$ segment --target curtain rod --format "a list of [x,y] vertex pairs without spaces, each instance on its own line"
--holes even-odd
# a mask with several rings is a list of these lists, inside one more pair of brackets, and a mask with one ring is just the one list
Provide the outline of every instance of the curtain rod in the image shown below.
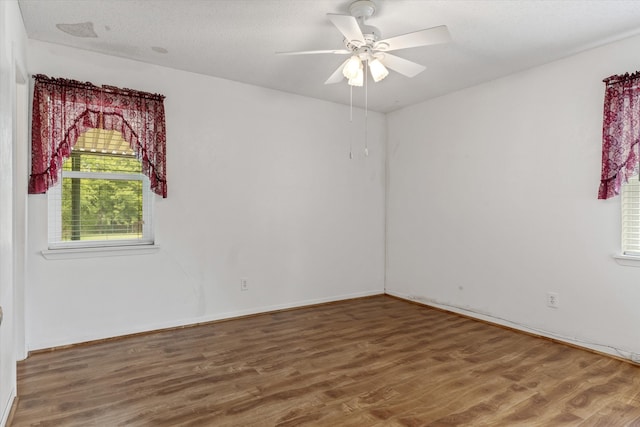
[[606,85],[610,85],[626,81],[633,80],[640,80],[640,71],[636,71],[636,72],[629,74],[631,73],[626,73],[622,75],[613,75],[604,79],[603,81]]
[[42,74],[37,74],[32,76],[37,81],[50,84],[55,84],[61,86],[79,88],[108,93],[112,93],[126,96],[130,96],[148,99],[160,100],[161,101],[165,99],[165,96],[161,94],[157,94],[130,89],[106,85],[97,86],[90,82],[81,82],[76,80],[61,78],[52,78]]

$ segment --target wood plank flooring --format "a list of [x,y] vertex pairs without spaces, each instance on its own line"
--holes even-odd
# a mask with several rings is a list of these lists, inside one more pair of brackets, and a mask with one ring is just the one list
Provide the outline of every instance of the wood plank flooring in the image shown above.
[[436,426],[640,426],[640,368],[624,362],[385,296],[379,296],[121,339],[34,355],[18,365],[18,386],[19,400],[11,426]]

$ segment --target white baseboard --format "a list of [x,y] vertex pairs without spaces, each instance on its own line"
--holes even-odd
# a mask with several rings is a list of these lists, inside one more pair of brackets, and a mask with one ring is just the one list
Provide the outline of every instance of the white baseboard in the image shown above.
[[135,327],[124,330],[117,330],[109,333],[98,335],[89,335],[77,337],[73,339],[59,340],[27,344],[29,351],[48,349],[123,336],[160,330],[194,325],[216,321],[236,318],[251,315],[267,313],[275,311],[297,308],[313,305],[333,302],[384,294],[383,290],[368,291],[328,297],[296,301],[280,304],[266,306],[254,307],[249,309],[210,314],[197,317],[147,324],[139,327]]
[[16,390],[17,389],[13,388],[10,394],[8,401],[7,401],[2,409],[2,417],[0,420],[0,427],[5,427],[12,409],[13,402],[16,397]]
[[624,359],[637,364],[634,358],[638,354],[629,350],[618,348],[614,346],[603,343],[588,342],[584,340],[573,339],[550,331],[539,329],[495,316],[490,313],[486,313],[452,305],[440,302],[436,300],[402,293],[386,289],[385,294],[423,305],[440,309],[459,314],[493,324],[524,332],[529,334],[543,337],[587,350],[612,356],[619,359]]

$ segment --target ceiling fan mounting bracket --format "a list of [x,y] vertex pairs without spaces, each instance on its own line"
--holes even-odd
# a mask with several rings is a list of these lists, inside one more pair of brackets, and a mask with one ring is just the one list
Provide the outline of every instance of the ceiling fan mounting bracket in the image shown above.
[[360,20],[363,21],[369,18],[375,14],[376,8],[375,3],[370,0],[357,0],[352,3],[349,7],[349,11],[351,15]]

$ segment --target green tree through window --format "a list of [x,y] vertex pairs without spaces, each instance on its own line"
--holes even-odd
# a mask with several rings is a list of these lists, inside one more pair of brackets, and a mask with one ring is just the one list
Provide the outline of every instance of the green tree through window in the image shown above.
[[[62,229],[63,240],[102,240],[118,238],[140,238],[142,234],[142,180],[119,180],[80,178],[63,178],[62,201]],[[119,173],[128,173],[137,174],[141,173],[141,164],[135,157],[123,155],[106,155],[74,151],[64,164],[63,170],[67,171]]]

